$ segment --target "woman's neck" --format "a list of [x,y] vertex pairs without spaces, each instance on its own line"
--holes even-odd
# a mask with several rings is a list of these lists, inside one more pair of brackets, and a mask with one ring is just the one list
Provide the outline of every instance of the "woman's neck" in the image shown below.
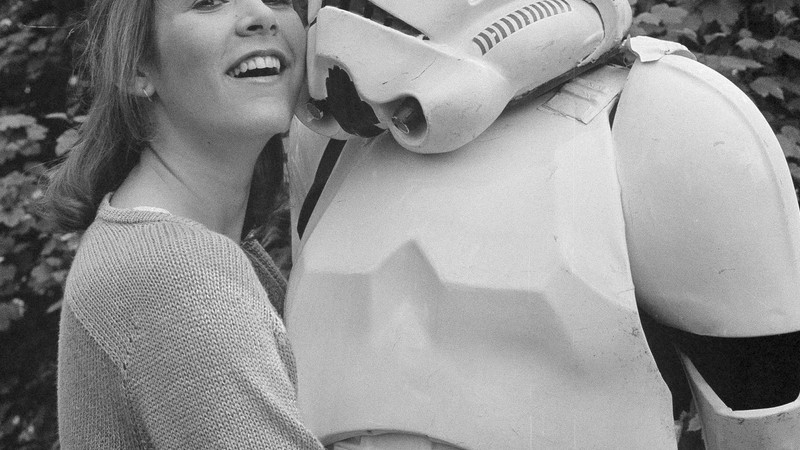
[[139,162],[114,195],[112,203],[117,207],[151,206],[165,209],[176,215],[191,219],[204,225],[211,230],[227,236],[238,242],[242,231],[254,166],[260,149],[252,148],[238,148],[212,149],[208,147],[200,149],[168,142],[163,139],[156,139],[151,146],[143,149]]

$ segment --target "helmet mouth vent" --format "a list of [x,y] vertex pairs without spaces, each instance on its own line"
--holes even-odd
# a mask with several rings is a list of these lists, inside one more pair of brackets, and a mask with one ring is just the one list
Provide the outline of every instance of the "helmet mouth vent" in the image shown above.
[[429,40],[429,37],[414,27],[377,6],[366,0],[323,0],[322,7],[328,6],[344,10],[360,16],[407,35],[424,40]]

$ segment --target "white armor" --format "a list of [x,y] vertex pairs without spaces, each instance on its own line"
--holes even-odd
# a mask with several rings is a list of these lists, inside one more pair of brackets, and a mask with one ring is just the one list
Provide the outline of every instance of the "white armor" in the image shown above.
[[[631,69],[600,64],[576,76],[619,45],[631,17],[626,1],[541,0],[537,1],[444,0],[435,2],[353,1],[309,4],[309,91],[312,108],[302,105],[297,115],[315,130],[340,138],[346,136],[331,117],[350,119],[344,112],[326,110],[334,71],[344,71],[378,122],[343,126],[377,136],[349,139],[297,243],[285,314],[297,362],[300,408],[308,426],[324,443],[338,449],[676,448],[670,395],[649,349],[636,305],[670,327],[705,336],[746,337],[775,335],[800,331],[800,213],[778,142],[754,105],[724,77],[682,55],[691,55],[680,46],[647,39],[628,40],[629,51],[639,57]],[[746,411],[730,411],[685,355],[683,360],[701,418],[707,448],[797,448],[800,437],[800,402]],[[289,151],[295,220],[316,165],[312,150],[324,142],[297,125]],[[540,91],[554,79],[563,81],[557,90]],[[406,122],[407,104],[418,117]]]

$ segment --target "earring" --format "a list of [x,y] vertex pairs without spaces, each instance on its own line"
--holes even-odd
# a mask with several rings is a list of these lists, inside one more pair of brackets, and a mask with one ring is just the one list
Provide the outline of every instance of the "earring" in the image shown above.
[[141,88],[144,94],[148,100],[149,101],[152,103],[153,102],[151,96],[143,86],[142,88]]

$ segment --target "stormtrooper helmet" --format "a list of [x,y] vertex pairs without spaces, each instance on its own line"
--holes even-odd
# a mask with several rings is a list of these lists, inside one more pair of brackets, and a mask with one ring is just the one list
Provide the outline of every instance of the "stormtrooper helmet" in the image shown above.
[[349,135],[371,137],[389,130],[400,145],[417,153],[440,153],[454,150],[473,140],[491,124],[511,101],[571,76],[599,61],[619,47],[630,25],[631,12],[628,0],[496,0],[311,0],[308,5],[309,40],[308,49],[308,101],[300,103],[296,114],[307,126],[322,134],[340,139]]

